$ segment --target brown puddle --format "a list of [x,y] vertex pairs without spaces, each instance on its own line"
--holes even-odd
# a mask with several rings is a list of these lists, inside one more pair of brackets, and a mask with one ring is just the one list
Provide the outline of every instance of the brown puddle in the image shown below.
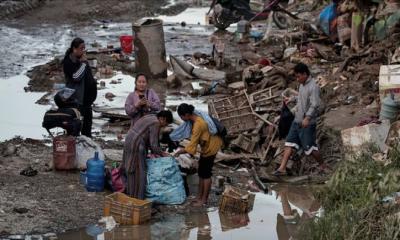
[[297,231],[300,225],[309,219],[320,213],[320,206],[312,194],[310,187],[304,186],[292,186],[278,185],[268,194],[257,193],[253,211],[247,214],[235,215],[227,215],[220,213],[217,208],[210,208],[203,212],[189,210],[187,214],[158,214],[149,224],[134,226],[121,226],[116,228],[112,231],[103,233],[93,237],[87,234],[87,228],[80,231],[64,233],[59,235],[57,239],[66,240],[84,240],[89,239],[124,240],[169,239],[173,240],[180,239],[215,239],[222,240],[227,239],[231,240],[236,239],[277,239],[281,240],[290,239]]

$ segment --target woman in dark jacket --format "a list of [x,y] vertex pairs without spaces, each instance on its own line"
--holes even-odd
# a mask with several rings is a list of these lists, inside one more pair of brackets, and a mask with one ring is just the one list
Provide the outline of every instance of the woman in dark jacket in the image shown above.
[[66,82],[66,86],[76,90],[74,95],[79,105],[79,109],[83,118],[83,124],[81,133],[86,136],[91,137],[92,119],[93,115],[92,110],[92,105],[95,100],[97,96],[97,83],[93,76],[85,54],[85,45],[84,41],[80,38],[75,38],[71,43],[70,47],[67,51],[64,58],[63,63],[63,68],[65,76]]

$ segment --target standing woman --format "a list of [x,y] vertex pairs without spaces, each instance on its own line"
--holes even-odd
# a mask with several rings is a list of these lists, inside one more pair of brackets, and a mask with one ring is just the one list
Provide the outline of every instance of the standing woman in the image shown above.
[[183,149],[178,150],[177,155],[188,153],[194,155],[196,154],[198,144],[201,147],[199,165],[198,167],[199,183],[198,195],[195,201],[194,206],[201,206],[207,203],[209,193],[211,188],[212,180],[212,170],[214,163],[216,155],[222,146],[223,144],[222,138],[217,135],[211,135],[207,122],[200,116],[195,114],[195,110],[194,106],[183,103],[178,107],[177,111],[182,120],[186,122],[190,121],[192,124],[192,132],[189,144]]
[[159,143],[159,136],[160,128],[164,127],[173,122],[173,117],[171,111],[162,111],[155,115],[151,114],[145,115],[137,120],[135,125],[130,128],[126,137],[125,142],[123,156],[123,161],[121,167],[126,176],[127,182],[126,192],[129,196],[140,199],[144,199],[147,181],[146,180],[146,158],[149,148],[152,152],[152,154],[160,155],[165,157],[169,155],[161,150]]
[[70,48],[66,52],[63,62],[63,68],[66,81],[66,86],[75,90],[74,96],[79,104],[79,110],[83,118],[83,124],[81,132],[84,135],[88,137],[92,137],[91,133],[93,113],[92,112],[92,105],[95,100],[97,96],[97,83],[93,76],[92,72],[88,63],[85,52],[85,42],[80,38],[75,38],[71,43]]
[[135,88],[134,92],[130,93],[127,98],[125,104],[125,110],[127,114],[131,119],[131,129],[137,120],[143,116],[149,113],[155,113],[161,110],[160,104],[160,100],[158,96],[154,90],[148,88],[148,82],[147,77],[143,74],[139,73],[136,77],[135,82]]

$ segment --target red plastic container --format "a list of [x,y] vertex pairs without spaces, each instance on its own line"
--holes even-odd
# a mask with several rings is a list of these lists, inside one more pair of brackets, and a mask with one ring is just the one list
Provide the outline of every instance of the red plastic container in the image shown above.
[[53,156],[54,168],[57,170],[70,170],[75,169],[75,156],[76,152],[75,143],[75,138],[72,136],[67,136],[64,135],[60,136],[56,136],[53,140]]
[[120,43],[122,51],[127,54],[131,54],[133,50],[133,40],[134,40],[133,36],[127,35],[125,36],[120,36]]

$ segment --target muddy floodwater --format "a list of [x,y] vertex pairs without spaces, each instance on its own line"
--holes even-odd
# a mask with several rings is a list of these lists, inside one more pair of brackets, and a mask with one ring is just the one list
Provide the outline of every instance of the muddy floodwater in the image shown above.
[[[66,240],[101,239],[250,239],[288,239],[295,235],[301,224],[310,219],[321,214],[320,206],[314,197],[310,187],[277,185],[267,194],[257,193],[252,211],[247,214],[229,215],[220,213],[216,207],[206,209],[188,208],[183,211],[170,211],[166,214],[156,213],[149,223],[137,226],[118,226],[111,231],[105,232],[95,223],[82,229],[59,234],[57,239]],[[2,111],[0,118],[0,141],[12,138],[17,135],[26,138],[42,139],[47,137],[47,131],[41,127],[43,115],[51,106],[38,105],[34,103],[46,93],[25,92],[24,88],[30,79],[25,76],[26,71],[35,66],[46,63],[56,56],[62,56],[73,38],[77,36],[84,38],[90,51],[90,43],[97,42],[103,46],[110,45],[119,46],[119,35],[132,34],[131,23],[115,23],[107,24],[106,28],[100,23],[95,23],[91,26],[84,26],[80,27],[67,25],[57,26],[45,25],[37,27],[22,27],[16,23],[11,26],[0,27],[0,44],[8,47],[0,49],[3,57],[0,62],[0,104]],[[205,25],[205,14],[209,8],[190,8],[177,16],[160,16],[164,21],[164,27],[167,55],[182,56],[196,52],[211,53],[213,47],[209,42],[209,36],[216,30],[212,27]],[[99,90],[95,105],[105,107],[122,109],[127,95],[134,89],[134,77],[116,71],[112,77],[97,80],[107,82],[106,88]],[[176,106],[183,102],[195,105],[197,110],[208,111],[205,99],[199,98],[193,98],[177,94],[168,94],[165,98],[165,106]],[[109,134],[102,132],[109,119],[102,118],[97,112],[94,116],[94,132],[97,132],[97,136],[106,140],[115,139],[116,135]],[[104,96],[110,91],[117,96],[111,101]],[[118,84],[107,84],[115,80]],[[182,205],[174,208],[182,210]]]
[[[24,75],[32,67],[46,63],[56,56],[62,56],[73,38],[78,36],[86,40],[87,50],[91,50],[91,44],[96,42],[104,47],[108,45],[119,46],[119,35],[132,35],[132,23],[111,23],[106,25],[94,22],[92,26],[76,26],[64,25],[58,26],[46,25],[31,27],[21,26],[16,22],[9,26],[1,26],[0,31],[0,45],[9,47],[0,49],[0,53],[3,57],[0,61],[0,106],[3,111],[0,117],[0,142],[18,136],[28,138],[43,139],[48,135],[45,129],[40,126],[45,111],[51,106],[41,106],[34,103],[46,93],[24,93],[24,87],[28,85],[29,78]],[[174,17],[160,16],[164,21],[164,27],[167,55],[181,56],[198,51],[207,53],[211,53],[212,47],[207,37],[214,31],[213,27],[198,24],[204,24],[206,8],[190,8],[179,15]],[[122,84],[105,90],[113,90],[117,96],[114,102],[105,104],[123,108],[124,101],[129,92],[133,90],[133,77],[117,73],[112,79],[120,79]],[[177,96],[168,96],[167,105],[180,103],[184,100],[194,104],[204,111],[207,107],[202,100],[184,98]],[[95,115],[94,124],[94,132],[101,132],[101,127],[107,121]],[[96,104],[104,104],[104,93],[100,92]],[[116,136],[109,136],[105,134],[100,134],[108,139],[116,139]],[[181,21],[189,21],[185,27],[180,26]],[[9,104],[11,100],[14,104]],[[23,117],[29,115],[29,118]]]
[[141,239],[215,239],[219,240],[250,239],[277,239],[281,240],[285,239],[289,239],[295,235],[302,223],[315,217],[321,214],[320,206],[313,196],[310,187],[300,186],[292,186],[280,185],[273,188],[276,189],[267,194],[257,193],[254,205],[254,210],[246,214],[241,214],[233,215],[220,213],[217,208],[201,209],[192,208],[188,210],[186,214],[164,214],[154,218],[147,224],[135,226],[120,226],[111,231],[98,234],[93,234],[94,225],[78,231],[69,232],[59,235],[57,239],[66,240],[107,239],[110,240],[118,239],[122,240]]

